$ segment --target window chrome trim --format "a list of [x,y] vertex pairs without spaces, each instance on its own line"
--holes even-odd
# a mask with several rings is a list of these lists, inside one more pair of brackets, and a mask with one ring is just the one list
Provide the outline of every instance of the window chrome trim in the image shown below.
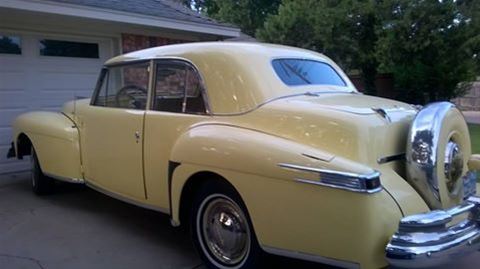
[[296,182],[309,184],[328,187],[356,192],[372,194],[381,191],[383,188],[379,181],[378,186],[370,189],[368,186],[368,182],[376,180],[380,181],[380,172],[376,171],[368,174],[361,174],[325,169],[301,166],[299,165],[283,163],[279,163],[278,166],[287,169],[291,169],[304,172],[311,172],[319,175],[319,180],[314,180],[299,178],[293,178]]
[[[184,114],[195,115],[208,115],[212,116],[211,106],[210,106],[208,93],[204,78],[200,70],[193,62],[188,59],[182,57],[172,56],[167,56],[163,57],[156,57],[151,59],[154,63],[154,77],[152,83],[152,95],[151,106],[147,107],[147,110],[153,111],[157,111],[153,109],[153,99],[155,95],[153,91],[156,84],[157,74],[157,63],[160,61],[164,61],[166,60],[182,62],[188,66],[192,67],[196,74],[199,78],[200,86],[200,90],[204,102],[205,110],[205,114],[184,113]],[[176,111],[172,113],[177,113]]]
[[[120,107],[114,107],[94,105],[97,99],[106,77],[108,84],[108,78],[110,71],[109,69],[124,66],[132,66],[144,63],[149,63],[149,68],[150,68],[152,60],[136,60],[134,61],[129,61],[127,62],[108,65],[103,66],[95,87],[90,103],[91,106],[110,108],[125,109],[130,109],[144,111],[148,110],[148,98],[147,103],[145,108],[141,109],[126,108]],[[149,80],[147,87],[147,99],[152,86],[150,83],[151,81]],[[149,73],[149,79],[150,79],[151,76]],[[108,87],[107,89],[108,92]]]
[[98,97],[99,93],[100,90],[103,84],[108,73],[108,68],[104,66],[105,67],[102,67],[99,75],[97,79],[96,85],[91,97],[90,101],[90,105],[93,106],[97,106],[99,105],[95,105],[95,103]]

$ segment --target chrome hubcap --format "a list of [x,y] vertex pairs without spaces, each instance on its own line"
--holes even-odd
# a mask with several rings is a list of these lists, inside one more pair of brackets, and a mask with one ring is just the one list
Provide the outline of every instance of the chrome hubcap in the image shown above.
[[209,197],[203,202],[199,212],[204,212],[198,216],[197,220],[201,227],[200,232],[200,240],[202,247],[213,257],[209,257],[224,265],[231,266],[237,265],[243,261],[247,255],[250,247],[250,232],[245,215],[238,205],[226,196],[216,194]]
[[458,144],[451,140],[447,144],[445,152],[445,175],[447,180],[446,184],[449,192],[453,192],[455,190],[455,186],[458,180],[463,172],[463,155]]

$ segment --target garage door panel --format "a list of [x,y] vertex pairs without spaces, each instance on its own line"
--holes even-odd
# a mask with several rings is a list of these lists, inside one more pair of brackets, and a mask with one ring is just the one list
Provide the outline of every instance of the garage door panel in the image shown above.
[[80,97],[90,97],[93,91],[94,90],[88,89],[79,89],[75,90],[43,90],[36,103],[42,108],[49,108],[56,107],[60,110],[62,106],[65,102],[71,101],[79,98]]
[[[112,39],[81,36],[76,37],[68,35],[64,37],[57,35],[51,36],[40,33],[21,33],[21,37],[22,55],[13,55],[0,54],[0,174],[28,169],[30,163],[13,159],[7,160],[6,155],[10,146],[12,129],[11,124],[18,115],[32,110],[59,111],[64,102],[73,100],[77,97],[90,97],[95,87],[100,70],[106,60],[112,56]],[[98,43],[100,58],[81,58],[46,55],[40,52],[39,41],[44,39],[61,40],[89,43]]]
[[46,72],[39,75],[41,83],[39,86],[43,89],[50,90],[60,89],[61,90],[76,89],[80,88],[84,90],[85,89],[94,89],[96,81],[98,76],[98,72],[90,72],[60,73],[56,74],[54,73]]
[[12,129],[9,127],[0,127],[0,146],[2,146],[9,145],[12,140]]
[[26,108],[30,102],[30,97],[27,95],[25,90],[19,89],[15,89],[17,90],[0,90],[0,112],[3,116],[3,109],[7,109],[8,108],[12,109],[21,108]]
[[[25,72],[15,71],[6,71],[0,70],[0,91],[5,90],[25,89],[27,85],[26,83],[25,76]],[[3,60],[1,59],[0,59],[1,62]]]
[[0,128],[5,127],[10,127],[13,122],[14,118],[23,113],[27,112],[27,109],[25,108],[16,108],[12,109],[8,108],[9,109],[4,109],[1,111],[0,122]]

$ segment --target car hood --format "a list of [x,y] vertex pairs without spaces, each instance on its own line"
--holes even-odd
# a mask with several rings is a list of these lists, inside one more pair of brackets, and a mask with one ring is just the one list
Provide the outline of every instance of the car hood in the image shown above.
[[314,95],[310,94],[278,99],[265,104],[256,110],[243,116],[236,120],[238,124],[264,132],[306,144],[336,156],[341,156],[362,163],[377,166],[379,159],[405,153],[406,141],[409,127],[417,112],[413,106],[400,102],[382,98],[369,96],[356,93],[326,93]]

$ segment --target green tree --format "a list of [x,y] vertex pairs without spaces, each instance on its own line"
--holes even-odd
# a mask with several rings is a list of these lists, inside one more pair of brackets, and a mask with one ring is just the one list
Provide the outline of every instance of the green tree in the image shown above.
[[222,22],[230,23],[238,26],[246,34],[253,36],[258,28],[262,26],[267,16],[276,12],[281,1],[282,0],[204,0],[185,0],[184,3],[197,11],[205,14],[212,18]]
[[480,0],[345,0],[340,1],[326,0],[319,1],[309,0],[283,0],[277,13],[269,16],[262,27],[257,32],[257,38],[263,41],[290,45],[315,50],[326,54],[348,71],[354,69],[360,70],[368,94],[375,94],[375,78],[378,72],[394,74],[395,90],[398,99],[414,103],[424,103],[439,100],[448,100],[463,93],[468,85],[467,81],[471,81],[480,70],[480,11]]
[[362,72],[366,93],[375,94],[375,80],[378,65],[375,52],[377,37],[376,30],[380,22],[377,17],[376,8],[376,1],[363,1],[353,0],[335,1],[295,0],[284,0],[277,13],[268,17],[263,27],[257,31],[257,37],[263,41],[283,44],[310,49],[323,53],[331,58],[347,70],[358,69]]
[[469,83],[461,83],[475,79],[475,39],[478,39],[478,33],[475,38],[474,24],[466,12],[462,13],[463,3],[455,0],[434,1],[412,0],[389,0],[382,4],[383,25],[378,31],[377,54],[380,64],[380,71],[393,73],[395,81],[395,87],[398,99],[414,103],[425,103],[440,100],[448,100],[463,93]]

